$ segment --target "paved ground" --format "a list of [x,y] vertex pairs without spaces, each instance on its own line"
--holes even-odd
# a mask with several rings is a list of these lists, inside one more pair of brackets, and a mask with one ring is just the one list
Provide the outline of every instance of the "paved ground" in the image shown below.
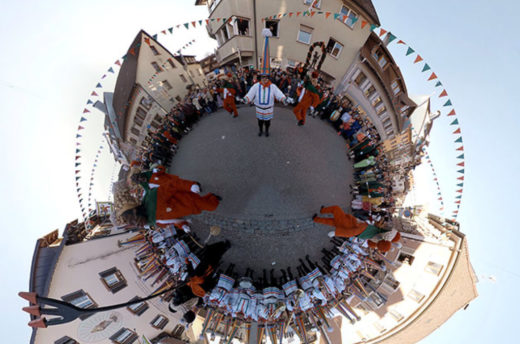
[[276,107],[269,138],[257,136],[258,129],[253,107],[244,106],[239,109],[239,117],[234,119],[223,110],[203,118],[181,142],[177,153],[168,172],[199,182],[203,185],[203,192],[213,192],[223,197],[221,204],[215,212],[193,216],[194,230],[201,238],[206,238],[210,225],[219,225],[222,229],[221,235],[213,240],[228,238],[233,246],[224,257],[226,262],[235,262],[239,273],[243,273],[247,266],[259,271],[263,268],[284,268],[289,265],[298,265],[298,258],[310,254],[313,259],[319,260],[321,248],[330,246],[326,228],[314,224],[311,220],[312,214],[319,211],[321,205],[338,204],[345,208],[350,201],[348,186],[352,178],[352,167],[346,156],[344,140],[338,136],[330,125],[318,119],[308,118],[306,126],[298,127],[291,108]]

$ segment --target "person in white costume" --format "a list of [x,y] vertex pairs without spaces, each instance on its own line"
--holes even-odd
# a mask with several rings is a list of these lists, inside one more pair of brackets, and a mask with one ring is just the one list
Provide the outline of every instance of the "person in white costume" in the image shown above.
[[275,100],[286,102],[286,97],[278,87],[269,80],[270,71],[269,60],[269,45],[268,38],[272,36],[271,30],[265,28],[262,32],[265,38],[264,57],[260,75],[261,77],[260,81],[254,84],[244,98],[244,102],[249,103],[254,103],[256,107],[256,116],[258,120],[259,130],[258,136],[262,136],[265,126],[265,136],[268,137],[269,133],[270,121],[273,117],[274,105]]

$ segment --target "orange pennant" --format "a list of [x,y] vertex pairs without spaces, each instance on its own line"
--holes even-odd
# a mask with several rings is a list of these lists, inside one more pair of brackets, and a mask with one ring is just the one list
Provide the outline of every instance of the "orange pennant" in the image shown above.
[[282,16],[282,14],[278,14],[278,18],[281,18]]
[[464,176],[460,176],[462,177],[458,177],[457,179],[463,181],[464,180]]
[[326,11],[325,16],[327,20],[328,18],[331,14],[331,12],[327,12]]
[[162,30],[161,33],[164,33],[162,34],[166,35],[166,30]]
[[145,37],[144,40],[146,44],[150,45],[150,39],[147,37]]
[[293,12],[289,12],[289,17],[292,17]]
[[404,41],[400,40],[396,43],[399,44],[406,44]]
[[445,90],[443,90],[439,96],[439,98],[443,97],[448,96],[447,91]]
[[209,19],[206,19],[205,21],[208,26],[209,24]]
[[361,26],[362,30],[368,23],[367,21],[363,20],[362,21]]
[[428,81],[435,79],[437,79],[437,77],[435,73],[433,71],[431,75],[428,79]]
[[196,27],[196,21],[192,21],[191,24],[194,26],[192,27]]
[[459,166],[464,167],[465,165],[465,163],[463,162],[459,163],[456,165]]
[[301,13],[302,12],[297,12],[296,16],[299,16]]
[[342,19],[343,23],[344,21],[345,23],[348,18],[348,16],[347,15],[343,15]]
[[221,18],[217,18],[217,22],[219,22]]
[[136,56],[135,55],[135,51],[133,47],[129,50],[129,54]]
[[456,113],[454,109],[450,110],[452,111],[446,116],[452,116],[456,115]]
[[420,55],[417,55],[416,60],[415,58],[414,64],[424,60],[422,58]]
[[462,151],[464,150],[464,147],[462,146],[458,148],[455,150]]
[[379,37],[382,37],[386,32],[387,34],[387,30],[385,30],[382,28],[381,27]]
[[459,128],[452,133],[454,134],[461,134],[461,129]]

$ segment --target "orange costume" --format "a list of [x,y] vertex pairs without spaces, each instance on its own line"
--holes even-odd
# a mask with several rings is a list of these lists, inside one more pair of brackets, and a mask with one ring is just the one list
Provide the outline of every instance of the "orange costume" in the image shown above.
[[314,222],[326,225],[335,227],[335,236],[344,237],[351,237],[356,236],[364,232],[368,225],[368,224],[363,222],[359,222],[356,217],[346,213],[338,206],[328,206],[330,207],[325,207],[320,210],[320,213],[323,214],[329,213],[333,215],[333,218],[327,218],[315,217],[313,220]]
[[302,90],[303,96],[300,95],[300,99],[293,111],[297,119],[299,124],[302,125],[305,123],[306,115],[308,109],[311,106],[315,108],[320,104],[321,100],[317,90],[310,81],[307,81],[305,86]]
[[[218,89],[217,92],[222,93],[223,99],[223,106],[226,111],[233,114],[233,117],[237,117],[238,113],[235,102],[236,91],[232,84],[228,81],[226,81],[223,86],[223,87]],[[227,74],[227,78],[231,78],[231,74]]]

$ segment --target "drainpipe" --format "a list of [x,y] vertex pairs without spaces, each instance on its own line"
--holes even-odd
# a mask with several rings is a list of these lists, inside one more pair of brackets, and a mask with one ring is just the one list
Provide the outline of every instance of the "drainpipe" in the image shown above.
[[256,4],[256,0],[253,0],[253,7],[254,27],[254,41],[255,47],[254,51],[255,63],[255,69],[259,70],[258,69],[258,53],[257,34],[258,34],[257,27],[257,23]]

